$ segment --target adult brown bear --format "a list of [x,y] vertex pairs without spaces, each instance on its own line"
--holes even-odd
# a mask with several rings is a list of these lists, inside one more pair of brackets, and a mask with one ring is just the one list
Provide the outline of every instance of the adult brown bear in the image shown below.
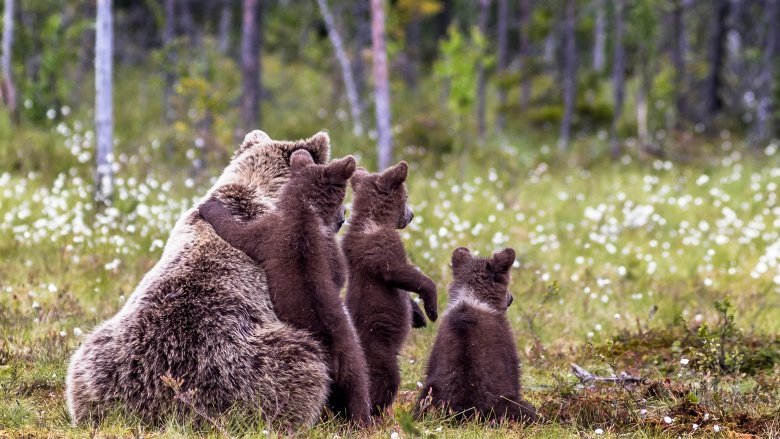
[[[256,262],[218,237],[210,225],[200,217],[197,210],[202,201],[214,197],[228,207],[239,221],[249,221],[265,213],[276,204],[280,189],[290,176],[290,157],[295,150],[306,149],[317,163],[325,163],[329,155],[329,137],[323,132],[308,139],[294,142],[272,140],[262,131],[254,131],[248,135],[213,188],[176,223],[160,261],[149,271],[118,313],[95,328],[72,357],[67,373],[66,394],[69,412],[74,423],[95,423],[112,407],[134,415],[151,424],[159,424],[168,416],[186,414],[189,407],[213,417],[232,410],[252,416],[261,415],[269,422],[287,427],[311,424],[318,418],[327,399],[329,386],[328,364],[320,346],[309,334],[280,322],[272,308],[264,272]],[[188,392],[190,406],[185,407],[174,399],[174,392],[161,379],[166,374],[182,381],[181,391]]]

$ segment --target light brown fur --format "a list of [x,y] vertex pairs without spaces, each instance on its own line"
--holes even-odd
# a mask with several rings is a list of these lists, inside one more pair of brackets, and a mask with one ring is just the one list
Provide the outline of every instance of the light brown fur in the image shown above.
[[249,134],[214,187],[177,222],[170,236],[161,259],[145,276],[122,309],[113,317],[97,326],[73,355],[68,369],[66,391],[69,412],[74,423],[97,422],[107,410],[116,407],[151,424],[160,424],[168,416],[186,414],[188,409],[175,400],[173,391],[162,382],[161,376],[168,374],[183,381],[182,391],[195,390],[190,400],[194,408],[215,417],[233,408],[252,417],[260,413],[269,422],[286,426],[310,425],[318,418],[326,401],[329,387],[328,365],[319,343],[307,333],[280,322],[274,313],[267,289],[265,274],[258,264],[245,254],[223,242],[197,214],[198,205],[212,197],[220,200],[238,220],[247,221],[262,215],[276,204],[279,190],[289,178],[289,158],[293,151],[306,148],[317,163],[326,163],[329,153],[329,139],[324,132],[297,142],[274,141],[262,132],[256,131]]

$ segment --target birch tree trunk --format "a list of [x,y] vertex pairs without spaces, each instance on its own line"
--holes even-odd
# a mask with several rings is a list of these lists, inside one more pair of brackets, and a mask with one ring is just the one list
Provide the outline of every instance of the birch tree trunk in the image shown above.
[[567,150],[569,146],[570,141],[576,95],[576,79],[577,69],[575,32],[576,18],[576,0],[566,0],[565,5],[564,36],[565,40],[564,53],[563,94],[564,111],[560,129],[559,143],[558,145],[560,150]]
[[353,124],[353,133],[357,136],[363,135],[362,114],[362,108],[353,75],[348,56],[346,52],[340,35],[336,27],[335,21],[326,0],[317,0],[318,5],[326,26],[329,38],[334,48],[335,54],[341,69]]
[[614,108],[611,133],[611,153],[613,158],[618,158],[622,151],[621,145],[618,136],[618,125],[622,114],[625,95],[625,62],[624,39],[624,28],[625,0],[616,0],[615,5],[614,28],[614,39],[613,70],[612,74],[613,78]]
[[374,79],[378,142],[377,146],[378,158],[378,166],[380,171],[385,170],[392,162],[392,140],[388,66],[385,42],[385,17],[383,0],[371,0],[371,21],[373,73]]
[[13,83],[12,72],[12,55],[14,24],[14,0],[5,0],[4,4],[2,45],[2,54],[0,60],[0,75],[2,82],[0,85],[0,97],[5,105],[12,114],[16,109],[16,91]]
[[530,103],[531,89],[531,83],[530,76],[527,71],[523,71],[524,69],[529,70],[530,44],[530,34],[529,29],[530,19],[532,12],[532,7],[531,0],[520,0],[520,30],[519,67],[521,74],[521,93],[520,102],[521,108],[525,108]]
[[[497,38],[497,66],[499,75],[504,74],[508,63],[507,48],[508,19],[509,13],[508,0],[498,0],[498,15]],[[498,90],[499,110],[497,118],[497,126],[499,130],[503,130],[505,126],[505,121],[504,110],[506,103],[506,91],[505,86],[500,85]]]
[[260,20],[260,11],[261,7],[260,0],[243,0],[241,55],[242,83],[243,91],[241,113],[242,129],[244,133],[251,131],[259,124],[260,112],[260,88],[261,84],[260,69],[260,41],[258,28]]
[[[486,83],[484,63],[480,61],[477,67],[477,123],[478,134],[480,138],[484,138],[486,129]],[[480,6],[478,20],[478,28],[480,33],[483,37],[487,37],[487,28],[488,16],[490,4],[490,0],[480,0]]]
[[112,21],[112,0],[97,0],[96,40],[95,47],[95,79],[96,91],[95,114],[96,138],[96,171],[95,176],[96,198],[99,202],[107,203],[110,199],[112,192],[112,178],[111,159],[113,147],[113,118],[112,85],[113,26]]
[[594,44],[592,65],[594,72],[601,73],[604,69],[605,65],[606,35],[606,9],[605,0],[596,0],[595,3],[596,13],[594,31]]

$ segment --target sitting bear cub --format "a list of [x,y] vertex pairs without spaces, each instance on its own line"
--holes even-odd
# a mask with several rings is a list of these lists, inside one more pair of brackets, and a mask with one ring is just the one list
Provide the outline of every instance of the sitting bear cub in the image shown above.
[[490,258],[473,257],[467,248],[457,248],[452,255],[453,281],[449,288],[450,298],[428,362],[426,380],[415,408],[415,414],[418,418],[429,408],[445,409],[459,419],[479,418],[499,422],[505,419],[527,422],[534,422],[538,418],[535,409],[520,396],[519,363],[512,334],[505,312],[513,300],[508,288],[511,267],[515,259],[515,251],[509,248],[496,253]]
[[406,205],[407,195],[404,185],[409,168],[405,162],[400,163],[380,174],[370,174],[360,168],[351,178],[354,200],[348,228],[342,243],[347,259],[349,275],[346,297],[347,306],[359,335],[368,365],[371,409],[373,414],[378,414],[393,402],[400,384],[400,374],[397,357],[408,334],[413,317],[412,312],[419,309],[416,303],[411,301],[407,291],[419,293],[428,316],[433,322],[437,317],[437,295],[435,283],[409,263],[399,234],[396,229],[402,229],[408,225],[414,215]]
[[339,289],[344,277],[343,257],[335,240],[335,233],[342,214],[341,204],[345,195],[347,182],[357,166],[352,156],[324,165],[315,165],[309,152],[298,150],[291,155],[291,177],[282,189],[277,208],[254,222],[239,223],[224,205],[215,199],[201,206],[200,213],[222,239],[259,262],[267,274],[269,291],[275,312],[280,319],[296,327],[310,331],[322,344],[329,359],[332,382],[328,405],[336,412],[344,412],[353,421],[366,422],[369,418],[368,381],[365,358],[352,323],[339,296]]

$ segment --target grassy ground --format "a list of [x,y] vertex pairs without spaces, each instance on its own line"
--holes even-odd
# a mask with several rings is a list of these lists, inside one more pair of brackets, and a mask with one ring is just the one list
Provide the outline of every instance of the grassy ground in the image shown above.
[[[315,437],[354,436],[403,437],[600,436],[675,437],[680,435],[780,437],[780,206],[777,199],[780,168],[775,146],[749,154],[739,141],[726,136],[698,145],[685,161],[666,161],[632,155],[617,163],[597,158],[606,146],[595,137],[580,139],[574,151],[563,158],[541,139],[518,137],[492,139],[464,156],[441,156],[410,146],[397,153],[412,164],[409,188],[416,219],[403,235],[411,258],[439,284],[441,308],[445,307],[450,251],[461,245],[483,254],[510,245],[520,254],[512,284],[515,302],[508,313],[524,365],[523,383],[528,397],[547,418],[544,424],[531,427],[456,425],[439,416],[415,424],[408,417],[438,325],[415,331],[401,356],[403,387],[394,411],[371,428],[357,433],[332,420],[300,434]],[[216,427],[203,431],[172,423],[162,430],[149,431],[119,416],[94,431],[70,427],[63,398],[64,375],[69,355],[92,326],[115,313],[146,271],[157,261],[172,224],[209,186],[225,164],[229,150],[210,157],[208,171],[197,176],[183,163],[162,164],[161,135],[140,130],[145,120],[135,120],[118,146],[115,206],[98,212],[92,201],[90,172],[92,137],[84,117],[73,115],[51,130],[11,132],[13,144],[0,152],[7,166],[0,173],[0,436],[124,436],[181,437],[222,434]],[[647,379],[643,384],[582,386],[569,369],[572,361],[601,376],[624,372]],[[367,142],[356,142],[341,128],[331,131],[335,157],[354,152],[370,167]],[[231,436],[266,436],[262,425],[242,425],[221,418],[220,424]],[[312,133],[268,130],[273,137],[304,136]]]

